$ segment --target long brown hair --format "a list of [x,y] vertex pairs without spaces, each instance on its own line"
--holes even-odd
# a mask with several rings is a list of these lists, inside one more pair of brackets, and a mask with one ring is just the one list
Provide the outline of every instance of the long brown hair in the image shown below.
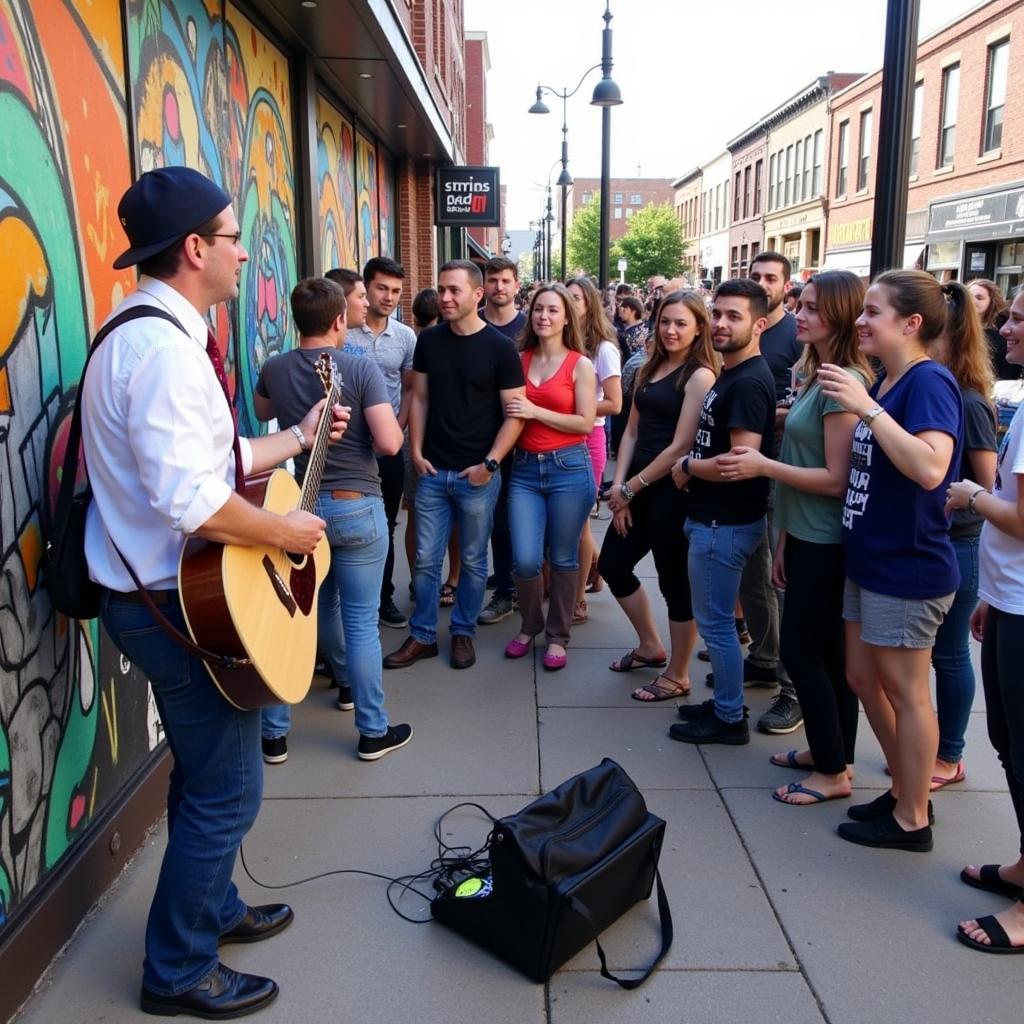
[[600,294],[590,278],[583,276],[570,278],[565,284],[566,289],[574,285],[582,291],[584,298],[585,311],[580,320],[580,328],[585,348],[584,353],[593,359],[599,346],[602,341],[615,341],[616,332],[604,309]]
[[681,391],[696,369],[703,367],[710,369],[718,377],[720,360],[712,345],[710,316],[704,299],[699,293],[691,290],[681,290],[669,293],[662,298],[656,309],[653,347],[649,356],[637,371],[635,389],[641,389],[669,358],[661,334],[661,318],[663,310],[669,305],[682,304],[691,312],[697,322],[697,331],[686,356],[677,386]]
[[972,287],[979,286],[987,292],[990,301],[987,311],[981,319],[983,329],[999,326],[995,323],[998,317],[1007,310],[1009,304],[1001,289],[992,280],[978,278],[970,280],[966,285],[969,291]]
[[532,321],[533,310],[540,296],[549,292],[557,294],[563,303],[566,315],[566,323],[562,332],[562,342],[568,350],[586,354],[580,331],[580,325],[573,298],[565,286],[557,282],[546,282],[536,289],[530,298],[526,318],[526,323],[517,340],[520,351],[529,351],[538,347],[540,340],[534,329]]
[[[859,349],[856,322],[863,310],[865,287],[858,275],[842,270],[832,270],[814,274],[807,283],[814,286],[816,306],[821,319],[831,332],[828,361],[840,366],[861,371],[865,381],[872,381],[875,375],[867,358]],[[807,345],[800,363],[800,371],[807,382],[814,382],[822,360],[814,345]]]

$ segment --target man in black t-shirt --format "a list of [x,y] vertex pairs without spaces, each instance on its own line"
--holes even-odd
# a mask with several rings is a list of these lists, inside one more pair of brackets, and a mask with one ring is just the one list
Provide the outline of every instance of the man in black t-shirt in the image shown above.
[[703,401],[692,451],[672,471],[677,486],[688,486],[689,498],[685,531],[689,545],[688,566],[695,619],[710,652],[715,684],[715,700],[679,708],[684,721],[670,727],[670,736],[683,742],[741,744],[750,742],[743,704],[743,662],[733,614],[743,568],[765,531],[768,498],[767,479],[761,478],[736,482],[723,475],[718,457],[743,444],[770,456],[775,412],[775,392],[772,374],[758,347],[767,319],[767,295],[759,285],[744,278],[724,282],[717,290],[712,307],[712,341],[723,358],[723,371]]
[[500,486],[499,462],[510,451],[523,427],[522,420],[505,417],[504,408],[511,399],[525,395],[525,383],[518,352],[509,338],[479,318],[478,308],[483,292],[480,269],[470,261],[454,260],[441,267],[438,289],[442,323],[420,333],[415,351],[409,424],[411,459],[419,478],[416,496],[416,560],[414,579],[416,607],[410,622],[411,634],[399,649],[384,659],[385,668],[401,668],[437,654],[437,595],[444,552],[454,523],[458,521],[462,570],[450,621],[452,668],[467,668],[476,662],[472,640],[486,591],[487,545]]

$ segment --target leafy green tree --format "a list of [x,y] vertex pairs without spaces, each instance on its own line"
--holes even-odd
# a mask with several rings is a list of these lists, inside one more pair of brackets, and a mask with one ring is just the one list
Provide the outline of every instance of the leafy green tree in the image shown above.
[[[566,245],[569,271],[580,268],[587,274],[596,277],[599,271],[600,255],[600,204],[596,195],[593,201],[579,209],[574,216],[568,232]],[[558,259],[553,260],[553,267],[557,268]]]
[[668,278],[678,276],[682,270],[682,258],[685,248],[679,223],[671,204],[664,203],[659,205],[651,204],[635,213],[630,220],[626,234],[614,244],[612,251],[612,267],[617,259],[625,258],[628,264],[626,276],[629,281],[639,282],[655,275],[663,275]]

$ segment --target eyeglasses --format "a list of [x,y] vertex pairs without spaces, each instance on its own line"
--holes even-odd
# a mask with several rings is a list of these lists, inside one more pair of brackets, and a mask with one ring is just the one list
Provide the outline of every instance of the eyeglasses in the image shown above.
[[230,239],[233,245],[237,246],[240,242],[241,234],[240,232],[230,234],[224,233],[203,233],[200,237],[209,238],[225,238]]

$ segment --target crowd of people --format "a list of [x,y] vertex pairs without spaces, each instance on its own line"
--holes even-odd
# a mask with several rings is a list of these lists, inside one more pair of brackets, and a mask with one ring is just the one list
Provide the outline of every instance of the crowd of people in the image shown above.
[[[668,735],[683,744],[748,744],[744,685],[779,687],[758,728],[783,735],[805,726],[807,747],[773,753],[771,765],[803,773],[771,794],[789,808],[851,798],[859,704],[882,747],[892,785],[876,800],[850,806],[838,835],[859,845],[925,853],[933,848],[933,792],[965,779],[964,736],[975,689],[968,638],[979,640],[989,736],[1005,770],[1024,850],[1024,705],[1013,677],[1024,647],[1024,423],[995,378],[1017,389],[1024,360],[1024,291],[1009,304],[990,281],[941,283],[923,271],[886,271],[866,286],[848,271],[820,271],[794,289],[786,257],[762,251],[745,278],[723,281],[711,292],[655,277],[640,296],[621,286],[603,297],[587,276],[533,285],[519,310],[517,266],[507,259],[445,262],[436,287],[413,298],[413,330],[398,317],[405,269],[388,257],[301,281],[290,296],[299,345],[262,366],[254,411],[279,429],[259,438],[239,438],[209,310],[235,297],[245,252],[229,196],[196,171],[169,167],[140,175],[117,209],[132,246],[114,265],[139,267],[140,278],[82,382],[83,444],[93,490],[84,546],[92,577],[105,588],[101,619],[114,644],[148,676],[174,760],[168,800],[168,845],[147,928],[142,1009],[226,1019],[263,1007],[278,994],[273,980],[233,971],[218,961],[219,944],[267,939],[293,920],[286,904],[246,907],[230,879],[236,853],[260,806],[263,766],[287,759],[288,708],[243,711],[210,688],[202,662],[166,632],[186,627],[175,575],[183,536],[311,554],[326,537],[332,555],[318,604],[320,656],[344,710],[354,710],[360,760],[374,761],[409,744],[413,727],[388,719],[383,674],[438,656],[439,607],[450,606],[448,661],[459,671],[474,666],[476,629],[519,615],[504,656],[522,659],[542,636],[544,670],[565,670],[573,631],[588,628],[587,595],[607,585],[637,635],[635,646],[608,665],[612,672],[654,671],[630,693],[639,702],[681,701]],[[962,881],[1016,901],[1005,913],[959,923],[959,940],[983,952],[1024,952],[1024,851],[1012,863],[965,866]],[[324,415],[332,434],[314,507],[277,515],[243,499],[244,477],[290,461],[302,478]],[[403,502],[412,584],[408,619],[394,588],[395,531]],[[650,552],[668,617],[667,646],[636,566]],[[328,413],[312,365],[327,355],[340,375],[341,399]],[[692,704],[691,664],[700,637],[713,697]],[[613,517],[598,553],[588,523],[601,495]],[[383,655],[378,626],[410,629],[398,649]],[[935,668],[937,715],[928,688]]]

